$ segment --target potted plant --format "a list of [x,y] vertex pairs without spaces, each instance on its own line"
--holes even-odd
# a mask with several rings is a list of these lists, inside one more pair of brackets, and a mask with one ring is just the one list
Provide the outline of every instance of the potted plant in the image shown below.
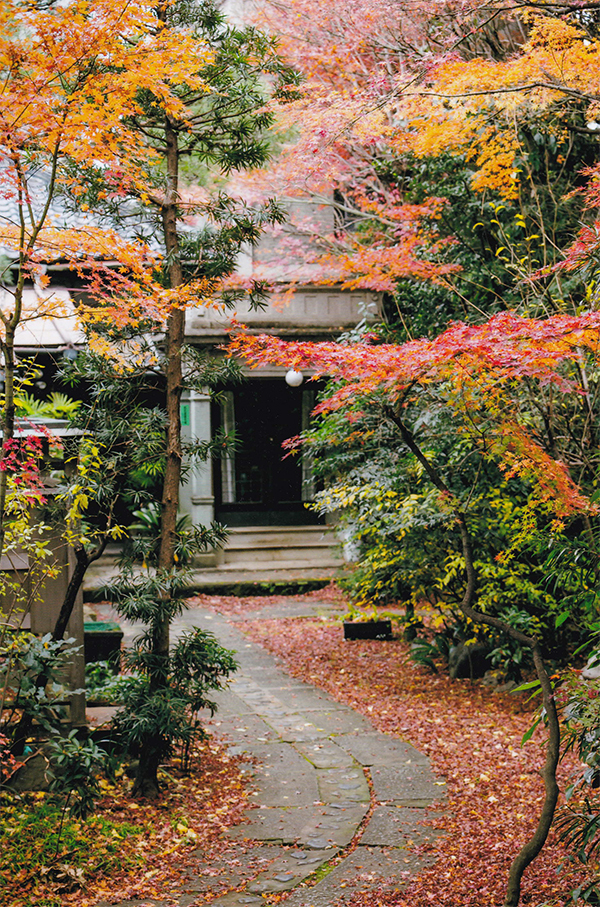
[[388,640],[392,638],[392,627],[391,620],[387,618],[382,618],[375,609],[370,613],[351,607],[350,611],[343,617],[344,639],[348,640],[361,639],[380,639]]

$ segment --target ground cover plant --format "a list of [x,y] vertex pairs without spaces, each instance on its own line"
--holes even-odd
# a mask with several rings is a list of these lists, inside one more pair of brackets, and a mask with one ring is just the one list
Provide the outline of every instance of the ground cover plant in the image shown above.
[[167,898],[169,903],[177,903],[178,895],[192,876],[197,863],[193,854],[201,848],[203,865],[207,865],[226,849],[223,839],[224,829],[239,822],[249,793],[239,768],[239,760],[230,756],[215,742],[205,742],[196,746],[191,762],[189,775],[182,775],[179,759],[174,759],[164,767],[163,777],[167,784],[160,801],[141,805],[131,798],[131,782],[122,769],[114,783],[101,781],[101,797],[92,816],[85,821],[66,816],[61,827],[61,802],[48,793],[38,792],[18,794],[3,792],[1,804],[3,820],[0,835],[0,888],[2,904],[6,907],[61,907],[66,904],[89,907],[103,899],[114,901],[136,898]]

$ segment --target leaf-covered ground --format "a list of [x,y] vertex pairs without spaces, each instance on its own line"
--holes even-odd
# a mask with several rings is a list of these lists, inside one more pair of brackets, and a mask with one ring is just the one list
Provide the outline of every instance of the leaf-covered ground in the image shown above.
[[[89,907],[100,900],[159,899],[175,904],[198,868],[222,860],[225,847],[223,830],[241,821],[248,792],[236,758],[229,757],[224,749],[213,742],[199,745],[188,776],[181,775],[177,760],[166,766],[162,774],[165,794],[156,802],[135,802],[129,794],[131,784],[124,775],[114,784],[105,783],[105,793],[94,814],[86,822],[67,820],[58,849],[56,845],[60,814],[48,795],[40,793],[5,800],[2,805],[2,825],[0,831],[0,903],[5,907],[62,907],[66,905]],[[202,855],[200,865],[195,855],[199,850]]]
[[[243,619],[238,625],[281,658],[292,674],[313,683],[369,717],[379,729],[407,740],[430,756],[434,769],[447,780],[448,798],[436,822],[445,833],[432,845],[440,859],[400,894],[360,894],[354,907],[500,907],[509,863],[536,820],[543,792],[538,772],[541,763],[543,735],[539,732],[523,749],[520,738],[531,723],[532,714],[521,698],[493,692],[479,682],[449,681],[445,673],[433,674],[411,662],[408,646],[401,640],[344,642],[340,619],[253,619],[253,612],[287,601],[278,595],[239,599],[225,596],[198,596],[190,601]],[[224,829],[241,821],[248,794],[238,763],[213,741],[199,749],[190,777],[182,777],[176,760],[166,768],[164,797],[156,803],[135,803],[128,794],[130,784],[124,776],[116,786],[108,786],[95,814],[87,823],[72,823],[55,859],[56,813],[45,831],[40,814],[50,805],[45,795],[27,795],[24,800],[3,801],[0,834],[0,901],[4,907],[93,907],[98,901],[159,900],[175,905],[199,870],[215,876],[214,896],[227,890],[227,881],[219,876],[219,866],[238,855],[225,853]],[[525,875],[522,904],[534,907],[565,905],[580,876],[572,868],[557,874],[565,853],[552,842]],[[307,594],[307,601],[327,601],[345,610],[343,599],[335,588]],[[244,862],[251,875],[254,856],[251,849]],[[566,762],[560,767],[563,781],[573,766]],[[265,902],[284,900],[279,894]],[[24,830],[33,822],[37,829]]]
[[[356,907],[391,904],[401,907],[429,907],[433,904],[451,907],[498,907],[503,901],[504,885],[511,860],[535,826],[544,790],[538,772],[543,759],[543,732],[537,733],[523,748],[520,741],[532,722],[531,706],[526,706],[521,696],[494,692],[480,682],[467,680],[450,681],[445,673],[434,674],[410,661],[408,644],[398,638],[390,642],[368,641],[344,642],[340,621],[305,619],[252,620],[252,610],[265,607],[266,598],[237,600],[221,596],[201,596],[202,604],[223,612],[248,615],[242,626],[248,634],[282,659],[291,674],[315,684],[369,717],[378,730],[404,738],[429,756],[435,771],[447,780],[448,800],[436,823],[445,832],[434,846],[440,859],[411,884],[408,890],[391,897],[361,895]],[[539,906],[567,903],[569,893],[583,878],[577,870],[566,866],[558,873],[566,854],[555,840],[550,842],[526,874],[523,885],[522,904]],[[568,759],[561,766],[561,787],[574,765]]]

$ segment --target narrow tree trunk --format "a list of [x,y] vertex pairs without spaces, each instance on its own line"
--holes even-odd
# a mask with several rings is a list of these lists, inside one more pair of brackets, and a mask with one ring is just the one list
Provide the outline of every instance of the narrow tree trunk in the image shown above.
[[473,560],[472,546],[465,515],[439,472],[419,447],[414,436],[398,414],[391,410],[386,410],[386,414],[399,430],[404,442],[423,466],[433,484],[451,501],[460,532],[467,576],[467,585],[461,605],[462,612],[474,622],[490,626],[507,634],[532,650],[536,673],[542,689],[543,705],[547,715],[548,731],[545,760],[541,773],[545,789],[545,798],[535,831],[532,836],[523,846],[511,864],[503,907],[519,907],[522,874],[540,852],[546,841],[552,824],[559,794],[556,776],[560,750],[560,727],[551,682],[542,657],[538,641],[524,634],[498,619],[476,611],[473,607],[476,591],[476,577]]
[[135,797],[154,799],[158,796],[159,790],[158,773],[158,769],[160,762],[160,751],[155,750],[148,742],[142,749],[139,755],[138,767],[131,794]]
[[[185,334],[185,309],[173,305],[168,316],[165,343],[166,408],[167,421],[166,458],[162,497],[160,546],[158,556],[158,570],[168,571],[173,569],[176,540],[176,531],[182,463],[180,408],[183,378],[182,369],[182,353]],[[168,117],[165,123],[165,135],[167,150],[167,194],[162,209],[162,220],[166,255],[169,263],[169,282],[172,289],[182,286],[184,281],[180,260],[177,227],[179,153],[177,135]],[[159,651],[155,654],[168,654],[169,638],[168,621],[160,633]]]
[[[165,343],[166,413],[167,417],[166,440],[166,457],[161,506],[161,532],[157,566],[159,573],[168,574],[175,566],[176,531],[182,463],[180,408],[183,376],[182,371],[182,354],[185,335],[185,310],[174,304],[167,319]],[[180,259],[177,228],[179,155],[177,134],[170,120],[166,117],[165,126],[167,189],[161,213],[165,248],[168,264],[169,282],[172,289],[182,285],[184,280]],[[166,613],[152,627],[152,656],[149,680],[151,695],[164,688],[168,680],[170,633],[170,622]],[[153,798],[159,795],[157,772],[162,756],[161,742],[158,736],[145,742],[141,753],[133,791],[135,795]],[[169,601],[171,593],[167,589],[163,594],[164,602]]]
[[53,640],[59,640],[63,638],[75,604],[76,599],[84,579],[86,571],[90,565],[100,558],[106,547],[109,536],[105,535],[91,555],[87,553],[83,545],[77,545],[74,549],[76,564],[72,575],[69,581],[57,620],[56,620],[52,634]]
[[[2,345],[2,349],[4,361],[4,403],[2,411],[2,456],[4,457],[14,436],[15,416],[14,386],[15,372],[14,342],[15,330],[12,323],[14,316],[12,320],[5,324],[5,339]],[[8,480],[7,470],[3,468],[0,472],[0,556],[4,549],[4,542],[6,531],[6,511]]]

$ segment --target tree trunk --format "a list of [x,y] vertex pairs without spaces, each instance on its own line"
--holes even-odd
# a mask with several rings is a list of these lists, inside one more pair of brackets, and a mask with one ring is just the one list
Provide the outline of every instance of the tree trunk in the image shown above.
[[160,751],[156,751],[151,744],[146,744],[142,747],[139,757],[138,767],[132,790],[133,796],[142,798],[155,799],[159,794],[159,784],[157,775],[160,762]]
[[[14,385],[15,371],[14,341],[15,331],[13,324],[14,318],[5,325],[5,339],[1,346],[4,360],[4,401],[2,413],[2,458],[3,458],[14,435],[15,415]],[[0,556],[3,552],[6,529],[6,509],[8,485],[8,473],[3,468],[0,472]],[[22,292],[22,288],[18,288],[17,292]]]
[[439,472],[419,447],[414,436],[398,414],[392,410],[386,410],[386,414],[400,431],[403,441],[423,466],[433,484],[453,503],[454,514],[460,530],[468,583],[460,608],[466,616],[475,622],[489,626],[507,634],[532,650],[536,673],[542,689],[543,705],[547,714],[548,734],[545,761],[541,774],[545,789],[545,797],[537,826],[532,836],[523,846],[511,864],[503,907],[519,907],[521,882],[524,871],[539,854],[549,834],[558,800],[559,791],[556,778],[560,749],[560,727],[551,682],[542,657],[538,641],[515,629],[501,620],[476,611],[473,607],[476,591],[476,581],[471,542],[465,515]]
[[63,639],[65,631],[73,610],[77,596],[83,582],[88,567],[94,562],[99,559],[106,547],[109,538],[108,533],[100,542],[92,554],[88,554],[83,545],[77,545],[74,549],[76,560],[76,564],[68,585],[59,614],[54,627],[52,635],[54,640]]
[[[166,457],[161,506],[161,532],[157,566],[159,573],[167,574],[175,568],[176,531],[182,463],[180,407],[182,388],[182,355],[185,333],[185,310],[173,304],[167,320],[165,343],[166,412],[167,416],[166,441]],[[170,120],[166,117],[165,126],[167,188],[161,212],[165,250],[168,263],[169,282],[172,289],[182,285],[184,281],[180,260],[177,228],[179,155],[177,134]],[[152,656],[150,674],[150,694],[165,687],[168,677],[170,634],[170,620],[165,615],[154,624],[152,635]],[[153,798],[159,795],[157,775],[162,749],[158,738],[147,740],[142,748],[133,792],[138,796]],[[167,590],[163,594],[164,602],[169,601],[171,593]]]
[[[182,463],[180,407],[182,388],[182,354],[185,332],[185,310],[173,304],[167,320],[165,348],[166,406],[167,424],[166,457],[161,510],[161,533],[158,560],[158,570],[172,571],[175,561],[176,531]],[[165,248],[168,264],[169,282],[172,289],[182,286],[184,281],[179,255],[179,246],[177,229],[179,156],[177,134],[168,117],[165,123],[165,137],[167,149],[167,193],[161,210]],[[160,654],[168,654],[169,630],[168,621],[160,634]]]

